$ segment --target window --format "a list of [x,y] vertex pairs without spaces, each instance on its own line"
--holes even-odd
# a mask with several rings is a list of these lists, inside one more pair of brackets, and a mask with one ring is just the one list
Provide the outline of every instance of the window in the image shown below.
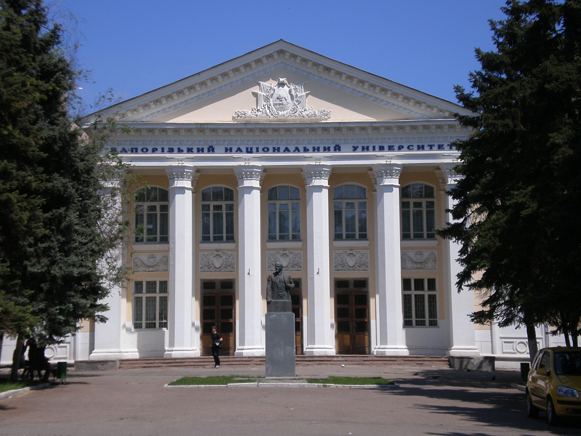
[[424,279],[419,279],[403,278],[403,300],[404,326],[408,327],[415,326],[424,326],[437,327],[438,323],[437,316],[437,294],[436,279],[432,278]]
[[169,205],[168,200],[168,191],[164,189],[155,187],[148,187],[138,191],[135,196],[136,207],[135,212],[135,242],[140,243],[144,242],[149,243],[161,243],[168,242],[168,209]]
[[168,281],[135,281],[133,284],[134,302],[133,313],[133,323],[135,329],[156,329],[168,327]]
[[268,216],[268,240],[300,240],[300,193],[298,188],[287,186],[277,186],[268,190],[267,198]]
[[219,186],[215,186],[202,190],[201,206],[202,220],[202,241],[210,242],[227,241],[234,241],[234,190]]
[[402,239],[435,239],[435,192],[434,187],[425,184],[415,183],[406,186],[402,188],[402,200],[401,204],[402,214]]
[[366,189],[360,186],[354,185],[343,185],[334,189],[333,195],[334,203],[334,240],[340,240],[367,239],[367,232]]

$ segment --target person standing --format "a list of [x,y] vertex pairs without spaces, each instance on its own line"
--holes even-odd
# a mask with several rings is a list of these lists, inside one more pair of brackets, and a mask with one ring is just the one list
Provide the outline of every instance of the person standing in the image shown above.
[[218,334],[216,326],[213,326],[212,329],[211,337],[212,345],[211,347],[214,360],[215,364],[215,368],[219,368],[220,364],[219,351],[222,346],[222,343],[223,339],[219,333]]

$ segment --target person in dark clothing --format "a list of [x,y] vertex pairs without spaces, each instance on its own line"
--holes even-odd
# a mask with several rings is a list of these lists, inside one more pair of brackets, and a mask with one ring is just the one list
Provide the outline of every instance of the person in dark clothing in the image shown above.
[[219,368],[220,364],[219,351],[222,346],[222,342],[223,340],[221,336],[217,331],[217,330],[216,326],[213,326],[212,329],[211,338],[212,344],[211,348],[212,350],[212,354],[214,358],[215,366],[215,368]]

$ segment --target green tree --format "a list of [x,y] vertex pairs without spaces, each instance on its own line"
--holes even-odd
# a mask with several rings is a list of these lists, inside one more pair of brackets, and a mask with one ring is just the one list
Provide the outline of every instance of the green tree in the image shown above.
[[[475,50],[482,69],[470,74],[472,92],[456,87],[457,97],[461,104],[474,112],[475,116],[457,116],[460,123],[475,130],[471,137],[456,144],[463,164],[456,168],[462,178],[451,195],[457,201],[452,210],[454,222],[441,232],[442,236],[454,239],[461,244],[459,260],[463,268],[458,277],[457,285],[487,292],[482,310],[473,314],[476,322],[498,321],[501,326],[526,324],[532,358],[536,349],[534,326],[542,322],[554,322],[561,331],[576,335],[581,315],[581,295],[579,291],[581,235],[577,228],[581,206],[580,165],[581,5],[580,0],[568,0],[563,3],[550,0],[531,0],[527,2],[511,0],[503,10],[506,20],[491,21],[496,51],[486,52]],[[481,278],[475,279],[476,272],[482,272]]]
[[[40,0],[0,0],[0,264],[4,265],[0,277],[1,304],[0,331],[18,337],[17,350],[27,335],[34,335],[41,344],[50,344],[77,330],[80,319],[102,320],[107,307],[99,303],[108,293],[107,280],[123,278],[123,268],[109,258],[122,239],[125,222],[117,209],[119,188],[105,189],[103,183],[123,176],[123,167],[115,157],[104,153],[102,134],[90,138],[75,125],[69,113],[78,74],[62,46],[62,30],[58,23],[49,23],[46,9]],[[15,377],[20,353],[16,351],[13,369]]]

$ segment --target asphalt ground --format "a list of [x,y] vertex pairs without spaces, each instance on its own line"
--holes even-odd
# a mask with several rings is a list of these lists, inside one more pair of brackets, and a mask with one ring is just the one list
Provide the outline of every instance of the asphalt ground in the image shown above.
[[539,419],[528,419],[524,412],[524,394],[513,385],[520,382],[520,371],[479,372],[437,368],[385,365],[346,366],[336,365],[297,367],[297,377],[323,377],[331,375],[358,376],[379,376],[394,380],[400,386],[385,389],[312,388],[264,386],[258,387],[228,387],[168,388],[163,386],[183,376],[234,375],[264,376],[265,366],[211,368],[211,364],[206,368],[168,368],[81,372],[69,369],[67,381],[65,385],[51,385],[47,388],[0,400],[0,435],[254,435],[439,435],[456,436],[581,434],[581,421],[570,421],[557,428],[549,427],[543,414]]

